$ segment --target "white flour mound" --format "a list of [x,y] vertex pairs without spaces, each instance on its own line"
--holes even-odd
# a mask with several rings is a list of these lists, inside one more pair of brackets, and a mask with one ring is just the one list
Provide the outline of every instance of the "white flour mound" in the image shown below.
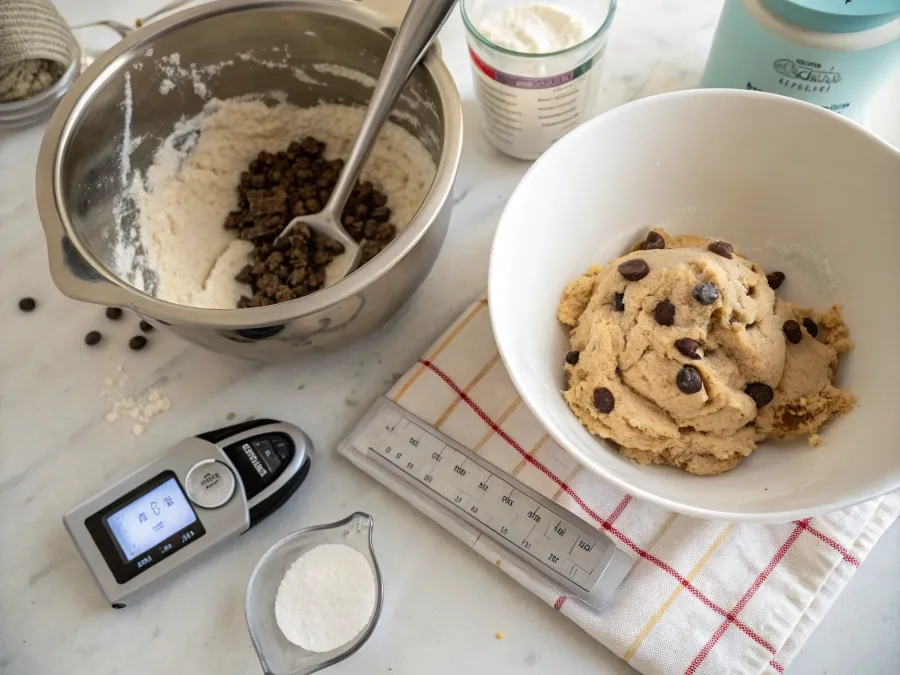
[[[233,279],[247,262],[253,245],[235,238],[236,233],[222,227],[229,212],[237,208],[237,187],[241,174],[260,151],[277,152],[285,149],[291,141],[313,136],[326,144],[326,159],[346,158],[364,114],[362,109],[330,104],[303,109],[286,103],[267,105],[261,100],[235,99],[224,101],[210,100],[200,115],[180,124],[159,149],[142,185],[138,182],[133,189],[139,210],[142,240],[148,256],[148,266],[157,273],[156,297],[176,304],[215,309],[234,309],[241,295],[250,295],[249,288]],[[363,171],[362,179],[371,182],[387,195],[393,222],[400,231],[411,221],[424,199],[437,171],[430,155],[420,141],[390,121],[385,125]]]
[[324,544],[307,552],[294,562],[285,574],[277,590],[274,607],[276,621],[284,636],[292,643],[312,652],[322,653],[331,651],[350,642],[365,628],[373,614],[376,603],[376,580],[368,562],[362,554],[350,547],[342,544]]

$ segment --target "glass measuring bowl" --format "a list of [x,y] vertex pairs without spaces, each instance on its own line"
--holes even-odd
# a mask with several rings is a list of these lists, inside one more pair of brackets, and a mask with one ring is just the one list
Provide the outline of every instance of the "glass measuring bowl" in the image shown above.
[[461,0],[462,16],[465,25],[477,100],[481,109],[482,125],[487,138],[500,151],[520,159],[536,159],[557,140],[593,115],[595,108],[600,75],[600,63],[616,8],[616,0],[553,0],[552,6],[581,19],[593,31],[583,42],[555,52],[536,54],[515,51],[495,44],[480,32],[479,27],[486,18],[505,9],[540,4],[540,0]]
[[[381,573],[376,560],[372,540],[374,521],[368,514],[357,512],[342,520],[334,523],[305,528],[285,537],[272,546],[261,558],[250,576],[245,601],[245,611],[249,632],[265,675],[308,675],[340,662],[356,652],[370,637],[380,617],[383,601],[383,585]],[[369,623],[349,642],[331,651],[320,653],[308,651],[288,641],[277,624],[274,609],[277,590],[288,568],[305,553],[324,544],[343,544],[356,550],[368,561],[376,581],[376,602]]]

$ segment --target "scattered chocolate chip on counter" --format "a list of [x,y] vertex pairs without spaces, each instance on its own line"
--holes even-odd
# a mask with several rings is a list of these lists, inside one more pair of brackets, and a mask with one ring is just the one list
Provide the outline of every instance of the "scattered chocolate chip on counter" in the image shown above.
[[139,327],[142,332],[147,333],[151,332],[155,329],[151,324],[143,320],[140,320]]
[[18,305],[19,309],[24,312],[32,312],[36,308],[37,304],[34,298],[26,297],[19,300]]
[[102,339],[102,334],[98,331],[89,331],[85,336],[84,341],[86,345],[91,346],[98,344]]
[[121,318],[123,314],[123,310],[118,307],[107,307],[105,313],[107,318],[111,320],[117,321]]
[[129,348],[136,351],[144,348],[148,343],[148,341],[146,337],[142,335],[138,335],[131,338],[129,342]]
[[779,271],[775,271],[766,275],[767,282],[771,289],[776,290],[780,287],[785,280],[786,279],[785,274]]
[[[307,137],[301,142],[292,142],[285,151],[275,153],[261,152],[242,174],[238,188],[239,208],[228,215],[224,227],[229,230],[236,230],[240,239],[251,241],[255,247],[250,261],[235,278],[251,287],[252,297],[241,297],[238,308],[260,307],[299,298],[319,290],[325,286],[327,266],[344,251],[343,245],[304,226],[297,227],[275,247],[275,239],[294,217],[318,213],[328,200],[343,167],[343,159],[325,160],[325,144],[312,137]],[[358,182],[342,214],[342,224],[353,239],[360,243],[362,250],[361,264],[365,264],[383,250],[396,237],[397,229],[390,221],[392,211],[387,205],[387,197],[368,182]]]

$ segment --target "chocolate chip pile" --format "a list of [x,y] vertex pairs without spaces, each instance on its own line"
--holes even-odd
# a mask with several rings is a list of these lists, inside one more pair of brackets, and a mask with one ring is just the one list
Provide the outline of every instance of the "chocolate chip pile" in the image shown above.
[[[311,136],[300,142],[292,142],[285,151],[275,153],[261,152],[241,176],[238,188],[239,208],[229,214],[224,225],[227,230],[237,230],[239,239],[251,241],[255,247],[250,261],[235,278],[251,287],[253,295],[240,297],[238,308],[261,307],[298,298],[321,289],[325,284],[325,268],[345,249],[339,242],[312,231],[306,226],[297,227],[276,246],[275,238],[294,217],[320,212],[332,192],[344,163],[341,159],[329,161],[323,157],[326,145]],[[396,227],[390,223],[391,214],[386,195],[367,182],[358,182],[342,215],[342,224],[352,238],[361,244],[363,265],[381,252],[396,235]]]

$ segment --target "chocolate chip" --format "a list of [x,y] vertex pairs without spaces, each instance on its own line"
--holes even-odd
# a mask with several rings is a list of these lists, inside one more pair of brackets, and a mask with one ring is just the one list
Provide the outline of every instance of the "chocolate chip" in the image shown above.
[[91,331],[86,334],[84,341],[86,345],[92,346],[98,344],[102,338],[102,334],[98,331]]
[[608,388],[602,387],[594,388],[593,397],[593,402],[595,407],[599,412],[607,414],[613,411],[615,404],[615,399],[612,393]]
[[814,338],[817,336],[819,330],[817,325],[812,319],[808,318],[804,318],[802,322],[808,333]]
[[29,297],[24,298],[20,299],[18,305],[20,310],[24,312],[29,312],[33,311],[36,307],[36,302],[33,298]]
[[147,345],[148,341],[146,337],[142,335],[138,335],[131,338],[129,342],[129,348],[133,350],[141,350]]
[[665,247],[665,239],[658,232],[650,231],[647,236],[641,247],[643,250],[664,249]]
[[719,298],[719,292],[716,286],[711,282],[702,282],[693,289],[693,297],[699,302],[704,305],[710,305],[716,302]]
[[762,408],[773,400],[774,394],[773,390],[769,385],[762,383],[754,382],[752,383],[748,383],[745,387],[744,392],[753,399],[756,404],[757,408]]
[[118,307],[107,307],[105,313],[107,318],[111,320],[118,320],[122,317],[123,313],[122,309]]
[[680,338],[674,343],[677,350],[683,355],[692,359],[699,359],[702,357],[697,353],[700,346],[699,342],[689,338]]
[[654,317],[658,324],[665,326],[673,326],[676,312],[675,305],[667,300],[663,300],[657,304],[654,310]]
[[703,387],[703,381],[698,369],[690,365],[683,365],[676,376],[676,385],[682,393],[690,395],[700,392]]
[[143,320],[139,322],[139,327],[142,332],[147,333],[153,331],[154,327],[149,323]]
[[794,344],[798,344],[802,338],[802,332],[799,323],[794,320],[786,320],[783,325],[783,331],[787,339]]
[[779,288],[785,280],[785,274],[779,271],[775,271],[766,275],[767,282],[771,289],[775,290]]
[[625,279],[629,281],[637,281],[646,277],[650,270],[648,264],[642,259],[636,258],[625,261],[618,266],[618,270]]
[[616,312],[623,312],[625,308],[624,303],[624,293],[614,293],[613,305]]
[[[277,152],[260,152],[241,175],[237,191],[237,208],[226,216],[222,227],[236,233],[239,239],[252,242],[254,249],[247,262],[234,279],[250,288],[237,302],[239,308],[263,307],[305,296],[325,287],[325,269],[344,249],[340,242],[310,231],[308,226],[299,226],[276,244],[275,239],[293,217],[319,212],[333,191],[344,164],[343,160],[325,160],[325,144],[312,137],[307,137],[300,141],[292,141],[285,150]],[[387,205],[388,197],[366,181],[355,184],[341,216],[341,221],[349,235],[361,245],[361,264],[365,264],[383,250],[396,237],[397,227],[391,223],[392,209]]]
[[710,242],[707,248],[710,251],[718,255],[728,259],[733,259],[733,246],[727,242],[721,241]]
[[580,356],[580,351],[571,350],[566,353],[565,358],[566,362],[571,365],[575,365],[578,363]]

